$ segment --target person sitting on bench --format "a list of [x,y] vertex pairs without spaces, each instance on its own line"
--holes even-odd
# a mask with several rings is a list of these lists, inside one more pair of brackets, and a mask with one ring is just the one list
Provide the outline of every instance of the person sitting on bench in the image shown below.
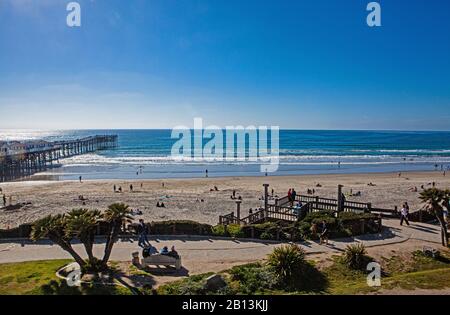
[[168,247],[166,246],[165,246],[160,250],[160,254],[164,255],[168,255],[169,253]]
[[168,255],[175,258],[179,258],[179,254],[178,253],[175,249],[175,246],[172,246],[170,252],[166,255]]

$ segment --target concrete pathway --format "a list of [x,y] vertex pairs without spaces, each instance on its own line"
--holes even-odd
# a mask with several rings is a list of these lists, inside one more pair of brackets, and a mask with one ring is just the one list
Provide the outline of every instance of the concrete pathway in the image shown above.
[[[175,245],[182,258],[182,263],[188,274],[222,270],[234,265],[263,260],[276,247],[281,244],[277,242],[268,242],[252,240],[230,240],[202,237],[192,237],[168,236],[164,237],[150,238],[151,244],[158,248]],[[363,242],[366,247],[372,247],[406,242],[412,239],[426,242],[439,244],[440,238],[440,231],[439,226],[420,223],[412,223],[410,227],[405,226],[400,227],[397,220],[383,220],[384,229],[382,233],[374,235],[364,235],[359,237],[338,239],[329,242],[329,245],[320,245],[316,242],[309,241],[300,243],[301,247],[309,254],[328,253],[338,253],[344,250],[347,245],[356,242]],[[46,241],[42,241],[35,244],[28,241],[20,242],[9,242],[0,243],[0,263],[7,263],[38,260],[70,258],[71,257],[58,246]],[[140,251],[135,240],[129,239],[124,239],[115,244],[111,258],[115,261],[131,261],[131,252]],[[101,257],[104,247],[102,240],[98,240],[95,250],[96,257]],[[77,251],[85,253],[81,244],[73,245]]]

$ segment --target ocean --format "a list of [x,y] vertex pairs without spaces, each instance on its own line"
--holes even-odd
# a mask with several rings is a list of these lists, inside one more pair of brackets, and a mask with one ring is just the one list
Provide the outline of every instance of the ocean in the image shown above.
[[[279,130],[280,164],[277,172],[268,175],[327,174],[385,172],[425,171],[447,169],[450,165],[450,132],[406,131],[342,131],[320,130]],[[52,179],[61,180],[77,179],[81,176],[86,179],[146,179],[169,178],[189,178],[204,177],[207,168],[209,177],[238,176],[266,176],[260,170],[260,163],[241,161],[175,161],[170,155],[172,146],[178,139],[171,139],[171,130],[75,130],[53,131],[19,130],[0,130],[0,140],[17,140],[40,139],[51,141],[82,137],[99,134],[117,134],[119,138],[118,148],[68,158],[59,161],[59,165],[35,176],[45,176]]]

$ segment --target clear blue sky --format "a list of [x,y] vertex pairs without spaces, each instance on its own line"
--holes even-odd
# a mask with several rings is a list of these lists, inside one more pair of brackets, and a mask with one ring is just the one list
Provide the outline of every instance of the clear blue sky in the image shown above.
[[82,27],[67,28],[65,7],[69,0],[0,0],[0,128],[170,128],[179,124],[192,125],[194,117],[203,117],[207,125],[277,125],[283,128],[306,129],[401,129],[405,130],[450,129],[450,0],[398,0],[380,1],[382,8],[382,28],[369,28],[366,23],[366,0],[265,1],[261,0],[129,0],[80,0],[82,12]]

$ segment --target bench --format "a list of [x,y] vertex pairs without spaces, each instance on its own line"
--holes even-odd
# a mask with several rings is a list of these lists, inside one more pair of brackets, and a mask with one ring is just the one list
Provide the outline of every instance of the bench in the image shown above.
[[172,256],[159,254],[154,254],[149,256],[142,259],[141,264],[144,268],[150,266],[150,265],[157,266],[174,266],[177,270],[181,269],[181,257],[176,258]]

